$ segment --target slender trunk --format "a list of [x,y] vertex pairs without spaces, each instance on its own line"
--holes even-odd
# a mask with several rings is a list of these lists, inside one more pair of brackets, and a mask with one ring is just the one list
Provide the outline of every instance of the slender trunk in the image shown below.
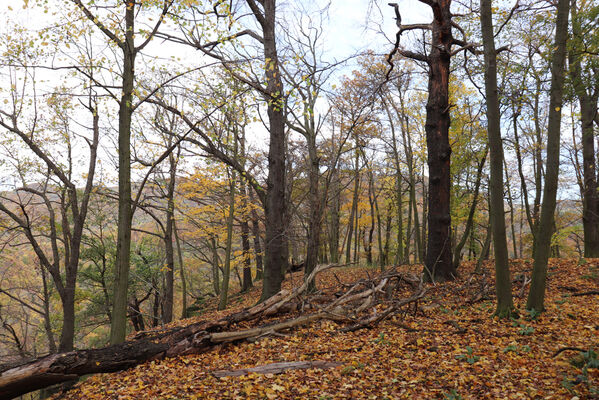
[[582,54],[579,54],[583,45],[583,40],[576,2],[572,0],[572,18],[573,40],[577,46],[571,46],[568,54],[569,64],[569,72],[575,93],[579,100],[582,137],[583,169],[583,207],[584,257],[599,257],[599,202],[595,155],[594,131],[593,120],[597,112],[597,92],[589,96],[583,80],[581,62]]
[[[318,261],[318,254],[320,246],[320,242],[322,211],[321,196],[319,188],[320,180],[320,157],[318,156],[316,144],[316,134],[312,132],[306,135],[309,159],[309,195],[310,215],[308,225],[308,232],[306,254],[304,269],[304,277],[307,278],[312,272],[316,266]],[[310,283],[309,292],[317,290],[313,279]]]
[[[259,280],[263,279],[263,264],[262,247],[260,241],[260,231],[259,220],[257,212],[254,206],[251,209],[252,231],[254,250],[256,262],[256,280]],[[252,188],[249,188],[249,198],[251,203],[254,204],[254,193]]]
[[118,174],[118,217],[117,240],[114,293],[112,319],[110,337],[110,344],[116,344],[124,342],[126,335],[127,319],[127,300],[130,263],[131,230],[132,216],[131,191],[131,154],[130,147],[132,115],[133,111],[132,105],[135,73],[134,68],[135,63],[134,30],[134,23],[135,7],[132,5],[126,8],[125,17],[125,40],[123,50],[122,94],[119,104],[119,119],[118,152],[119,165]]
[[504,165],[505,179],[508,198],[508,202],[510,209],[510,217],[511,235],[513,251],[513,258],[517,258],[517,247],[515,231],[515,223],[514,206],[513,197],[511,192],[511,188],[510,179],[506,163],[504,157]]
[[241,289],[243,293],[247,291],[253,286],[251,269],[250,248],[250,244],[249,237],[250,233],[249,222],[249,216],[247,212],[248,207],[247,196],[247,190],[245,181],[240,181],[243,214],[241,224],[241,245],[243,253],[243,277]]
[[172,322],[173,316],[174,292],[174,250],[173,241],[174,219],[174,197],[176,178],[176,162],[172,153],[169,157],[170,166],[169,173],[169,180],[167,188],[167,201],[166,220],[164,236],[166,264],[165,279],[165,288],[162,319],[164,324]]
[[480,0],[481,14],[481,28],[483,40],[485,69],[485,89],[487,108],[487,117],[490,158],[490,178],[489,185],[490,197],[489,210],[495,260],[495,271],[497,304],[495,314],[501,318],[509,318],[514,312],[511,288],[511,280],[508,259],[508,252],[506,236],[503,187],[503,165],[504,159],[500,120],[500,108],[497,84],[497,73],[496,54],[492,16],[492,0]]
[[487,260],[492,238],[492,229],[490,224],[489,224],[486,231],[486,235],[483,244],[475,269],[475,273],[482,273],[482,267],[483,261]]
[[379,254],[378,261],[381,270],[384,270],[387,263],[386,254],[385,250],[383,246],[382,224],[382,220],[380,210],[378,203],[378,195],[374,199],[374,210],[376,218],[378,250]]
[[[393,217],[392,216],[392,211],[390,207],[388,207],[387,214],[385,222],[385,238],[383,251],[383,255],[382,259],[384,260],[383,266],[384,265],[390,262],[389,253],[390,249],[390,245],[392,226]],[[402,263],[406,262],[402,259]]]
[[[354,186],[350,216],[348,221],[349,223],[348,225],[346,246],[346,254],[345,259],[346,263],[351,262],[351,252],[352,236],[354,233],[354,224],[357,212],[358,194],[360,182],[359,181],[359,152],[356,148],[355,159],[354,182]],[[356,236],[356,242],[358,241],[357,234]],[[356,253],[354,252],[354,258]]]
[[231,261],[232,243],[233,229],[235,206],[235,172],[231,178],[229,201],[227,222],[227,233],[225,249],[225,257],[223,274],[222,285],[220,293],[220,297],[218,307],[219,310],[223,310],[226,308],[228,301],[228,297],[230,274]]
[[216,296],[220,296],[220,284],[219,269],[220,271],[218,252],[217,244],[216,240],[213,235],[210,240],[211,249],[212,255],[212,280],[214,292]]
[[488,152],[488,146],[485,150],[484,154],[479,163],[477,173],[473,197],[473,201],[472,201],[467,219],[465,228],[462,236],[460,240],[455,247],[454,254],[454,267],[457,271],[461,258],[461,252],[467,241],[474,222],[474,217],[478,201],[479,191],[482,179],[482,175],[484,167]]
[[558,187],[561,113],[564,78],[564,69],[568,31],[569,0],[558,0],[555,42],[552,64],[548,130],[547,139],[547,158],[543,199],[534,255],[534,260],[531,286],[527,301],[526,308],[532,310],[543,311],[547,274],[547,266],[549,254],[556,201],[556,196]]
[[339,218],[340,202],[340,194],[338,173],[336,169],[332,172],[331,182],[332,190],[331,189],[332,196],[330,202],[330,211],[329,234],[329,250],[331,263],[339,263],[339,225],[340,216]]
[[50,308],[50,298],[47,282],[46,271],[42,266],[40,269],[42,277],[43,289],[43,293],[44,327],[47,335],[49,352],[53,354],[57,352],[57,349],[55,340],[51,325]]
[[187,282],[185,276],[185,269],[183,261],[183,257],[182,248],[180,242],[178,231],[175,221],[173,221],[173,229],[177,251],[178,260],[179,266],[179,270],[181,281],[181,287],[182,291],[181,295],[182,303],[182,308],[181,319],[184,319],[188,317],[187,312]]

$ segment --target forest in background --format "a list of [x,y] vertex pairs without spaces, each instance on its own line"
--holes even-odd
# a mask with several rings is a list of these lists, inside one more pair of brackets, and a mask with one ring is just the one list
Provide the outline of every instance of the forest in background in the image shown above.
[[[414,1],[431,18],[405,24],[408,5],[371,3],[365,21],[373,28],[395,18],[395,29],[379,47],[331,58],[327,36],[328,6],[313,2],[156,0],[104,2],[73,0],[56,5],[31,0],[6,15],[14,15],[2,32],[0,126],[3,132],[0,141],[0,358],[15,365],[46,355],[122,343],[128,335],[205,312],[208,301],[225,310],[236,292],[246,292],[260,281],[262,303],[279,295],[286,272],[302,269],[306,278],[323,264],[377,267],[381,272],[393,265],[422,264],[422,280],[437,284],[460,276],[462,261],[473,260],[479,273],[485,260],[494,259],[498,317],[515,317],[508,259],[534,258],[526,309],[543,312],[548,258],[599,258],[599,226],[595,140],[598,129],[599,5],[594,1],[453,3],[449,0]],[[316,293],[315,279],[306,279],[306,292]],[[24,16],[44,25],[20,23]]]

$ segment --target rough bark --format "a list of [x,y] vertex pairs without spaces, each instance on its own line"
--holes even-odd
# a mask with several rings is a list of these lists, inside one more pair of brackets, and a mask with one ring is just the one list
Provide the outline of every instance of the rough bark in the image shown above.
[[450,193],[450,164],[451,148],[449,142],[450,111],[449,100],[449,84],[451,49],[453,42],[451,29],[452,15],[450,10],[451,0],[439,0],[433,4],[432,41],[429,56],[428,99],[426,107],[427,112],[425,129],[427,142],[429,179],[428,196],[428,234],[425,264],[428,278],[435,281],[453,280],[456,272],[452,261],[451,234]]
[[286,163],[285,101],[277,51],[275,31],[276,23],[276,0],[265,0],[261,3],[263,7],[263,12],[259,11],[253,0],[246,0],[253,5],[252,9],[262,28],[263,38],[264,57],[268,64],[265,70],[267,99],[267,112],[269,123],[269,139],[268,168],[266,202],[265,207],[266,227],[264,279],[261,300],[263,301],[274,295],[280,290],[284,272],[287,268],[288,262],[287,238]]

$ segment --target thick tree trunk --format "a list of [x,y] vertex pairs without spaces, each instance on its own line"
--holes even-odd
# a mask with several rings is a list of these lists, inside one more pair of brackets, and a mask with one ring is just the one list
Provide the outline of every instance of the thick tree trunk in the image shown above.
[[438,0],[433,8],[432,41],[429,62],[428,100],[426,107],[427,116],[425,125],[428,154],[429,186],[428,193],[428,234],[426,258],[426,275],[428,279],[436,281],[444,281],[454,279],[456,271],[452,262],[450,198],[450,164],[451,148],[449,142],[450,111],[449,98],[450,53],[453,42],[451,27],[452,14],[450,10],[451,0]]
[[494,38],[492,7],[492,0],[480,0],[481,16],[481,27],[484,51],[485,77],[485,89],[487,109],[487,125],[490,155],[490,180],[489,185],[490,197],[489,210],[495,260],[495,269],[497,304],[495,314],[501,318],[510,318],[514,310],[512,296],[505,223],[503,180],[503,170],[504,156],[501,136],[500,113],[500,106],[497,85],[497,75],[496,52]]
[[263,287],[261,299],[263,301],[274,295],[280,290],[284,272],[287,268],[288,262],[287,218],[286,183],[286,144],[285,121],[285,101],[277,52],[275,36],[276,18],[275,20],[276,0],[263,0],[264,13],[259,19],[262,26],[263,34],[264,57],[268,65],[265,69],[267,98],[267,111],[269,123],[269,134],[270,142],[269,147],[266,203],[265,208],[266,220],[265,261]]
[[527,310],[543,311],[547,274],[547,264],[549,255],[556,202],[556,197],[558,185],[561,117],[562,100],[564,81],[564,68],[566,56],[566,47],[568,32],[569,0],[558,0],[556,25],[555,48],[553,55],[552,66],[547,143],[547,158],[544,189],[540,220],[538,226],[531,285],[526,306]]

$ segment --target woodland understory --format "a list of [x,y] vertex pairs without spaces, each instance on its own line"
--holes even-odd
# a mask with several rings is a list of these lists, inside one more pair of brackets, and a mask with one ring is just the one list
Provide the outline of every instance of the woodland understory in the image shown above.
[[[556,399],[571,398],[590,399],[599,397],[599,377],[598,362],[599,312],[597,305],[599,277],[599,259],[576,260],[550,259],[547,310],[542,316],[525,312],[523,293],[529,283],[531,260],[511,260],[510,265],[514,272],[514,294],[516,306],[522,315],[508,323],[492,317],[494,306],[492,262],[484,262],[482,273],[474,274],[475,264],[469,261],[460,267],[458,281],[426,286],[426,291],[421,298],[398,309],[379,322],[354,331],[352,321],[335,322],[332,315],[306,325],[269,333],[267,327],[302,314],[279,315],[234,325],[240,331],[262,325],[263,333],[246,340],[218,345],[206,353],[151,361],[122,372],[91,377],[55,399],[137,399],[140,392],[150,399],[195,399],[212,398],[235,399],[338,399],[407,399],[420,398],[443,399]],[[323,272],[317,279],[320,290],[312,299],[338,292],[350,287],[359,279],[371,283],[380,272],[370,268],[342,267]],[[172,328],[194,322],[215,320],[254,304],[259,295],[259,287],[244,295],[234,297],[232,308],[225,313],[214,311],[214,302],[202,316],[168,325]],[[254,373],[242,370],[284,362],[314,362],[317,367],[281,371],[258,370]],[[399,274],[409,276],[419,273],[420,265],[398,267]],[[289,290],[303,279],[297,273],[288,277],[283,287]],[[379,314],[393,302],[383,293],[379,293],[380,303],[377,307]],[[416,288],[409,284],[393,297],[410,296]],[[239,376],[220,377],[223,371],[245,373]],[[322,361],[326,368],[317,368]],[[309,305],[310,296],[303,299]]]

